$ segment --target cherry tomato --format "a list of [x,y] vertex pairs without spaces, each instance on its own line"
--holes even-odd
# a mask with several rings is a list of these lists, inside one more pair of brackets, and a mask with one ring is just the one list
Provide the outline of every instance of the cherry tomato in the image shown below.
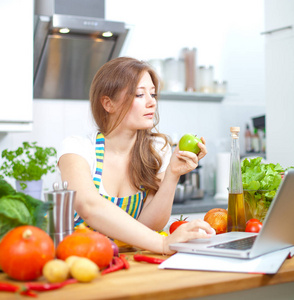
[[261,222],[257,219],[251,219],[247,221],[246,224],[245,232],[251,232],[258,233],[262,227],[262,222]]
[[185,223],[187,223],[189,222],[185,220],[188,218],[183,219],[183,215],[181,215],[180,219],[178,219],[170,225],[169,231],[171,235],[172,233],[172,232],[176,230],[179,226]]

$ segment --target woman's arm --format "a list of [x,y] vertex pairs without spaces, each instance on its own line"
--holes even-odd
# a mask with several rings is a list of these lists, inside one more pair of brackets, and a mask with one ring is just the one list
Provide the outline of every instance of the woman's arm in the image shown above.
[[[111,202],[100,195],[93,183],[89,166],[87,162],[81,157],[75,154],[64,154],[59,161],[59,166],[62,176],[62,180],[66,180],[69,184],[69,188],[76,191],[74,207],[77,212],[84,220],[88,224],[93,228],[105,235],[143,249],[158,253],[172,253],[168,245],[172,242],[180,242],[195,238],[205,238],[210,237],[213,232],[210,226],[205,222],[201,220],[197,220],[190,222],[189,226],[185,226],[180,230],[176,230],[175,233],[167,237],[160,235],[143,224],[133,218],[120,208],[115,205]],[[203,229],[209,234],[198,232],[199,227]]]
[[197,155],[193,153],[185,151],[179,151],[177,146],[173,154],[169,165],[165,173],[159,175],[163,177],[158,191],[154,194],[148,195],[147,200],[146,200],[142,211],[138,220],[147,226],[155,230],[162,230],[167,223],[170,217],[172,209],[173,201],[177,184],[181,175],[185,174],[195,169],[198,165],[198,161],[206,155],[207,151],[205,146],[205,142],[203,139],[203,144],[199,143],[199,147],[201,148],[201,152]]

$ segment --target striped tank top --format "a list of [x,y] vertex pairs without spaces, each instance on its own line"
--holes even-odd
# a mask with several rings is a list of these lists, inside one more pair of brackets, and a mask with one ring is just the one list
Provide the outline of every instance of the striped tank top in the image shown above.
[[[103,192],[101,188],[102,184],[101,180],[102,178],[103,164],[104,157],[105,139],[103,133],[98,133],[96,137],[95,154],[96,152],[96,169],[93,180],[94,183],[101,196],[102,196],[115,204],[125,211],[134,218],[136,219],[138,218],[143,207],[144,202],[146,199],[148,192],[143,187],[134,195],[129,196],[125,197],[112,197],[108,195],[103,194]],[[79,225],[79,224],[83,223],[87,226],[82,218],[75,213],[75,226]]]

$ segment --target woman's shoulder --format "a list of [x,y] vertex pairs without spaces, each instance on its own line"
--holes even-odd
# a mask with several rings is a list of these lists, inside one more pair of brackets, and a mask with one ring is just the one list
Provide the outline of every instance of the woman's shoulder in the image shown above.
[[157,152],[161,156],[162,162],[160,170],[159,169],[158,173],[164,172],[169,164],[172,153],[172,151],[170,143],[168,137],[166,137],[161,135],[157,135],[153,137],[153,143],[154,147]]
[[153,136],[153,143],[154,147],[157,151],[161,151],[165,152],[169,151],[171,147],[169,141],[167,137],[161,135],[159,136],[155,135],[157,136]]
[[93,132],[84,136],[72,135],[65,138],[62,142],[61,146],[61,150],[58,156],[60,157],[61,155],[71,153],[78,154],[83,156],[88,155],[95,149],[95,143],[97,132]]
[[95,140],[97,133],[98,132],[91,132],[86,135],[82,136],[76,135],[72,135],[68,136],[64,139],[62,143],[65,144],[81,144],[79,143],[86,144],[95,144]]

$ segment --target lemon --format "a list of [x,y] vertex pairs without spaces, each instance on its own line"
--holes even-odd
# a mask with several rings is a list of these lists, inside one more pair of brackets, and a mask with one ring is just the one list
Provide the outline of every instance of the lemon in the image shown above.
[[158,231],[159,234],[164,236],[168,236],[168,233],[164,231]]
[[54,259],[52,260],[47,262],[44,266],[42,272],[44,276],[49,282],[53,283],[58,282],[62,282],[68,278],[69,278],[69,268],[68,264],[64,261],[59,259]]
[[89,282],[93,280],[99,276],[100,275],[98,266],[93,262],[87,258],[82,258],[82,257],[73,261],[70,271],[71,275],[80,282]]

